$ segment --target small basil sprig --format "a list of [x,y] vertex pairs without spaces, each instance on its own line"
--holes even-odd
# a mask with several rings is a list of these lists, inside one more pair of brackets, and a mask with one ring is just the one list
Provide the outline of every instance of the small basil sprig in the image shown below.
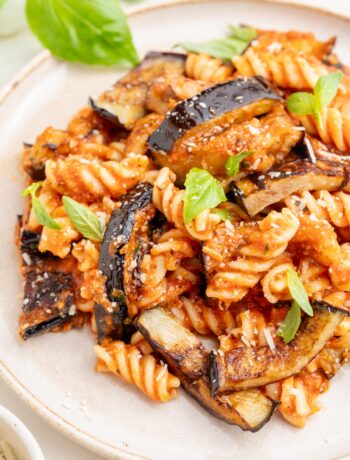
[[31,196],[32,202],[32,207],[36,218],[39,223],[40,224],[54,230],[60,230],[61,226],[49,215],[39,198],[37,197],[36,193],[41,186],[42,188],[43,182],[35,182],[29,186],[22,192],[22,196]]
[[321,77],[318,80],[313,90],[313,94],[306,92],[298,92],[290,95],[287,100],[287,109],[292,113],[301,116],[310,115],[314,116],[318,123],[321,123],[321,110],[328,105],[329,105],[336,95],[339,86],[342,78],[342,73],[338,71]]
[[186,176],[184,200],[184,220],[186,224],[188,224],[203,211],[209,209],[213,209],[221,203],[227,200],[224,190],[220,183],[206,170],[197,168],[192,168]]
[[250,42],[256,35],[256,30],[247,27],[233,26],[229,26],[230,30],[228,38],[219,39],[215,39],[201,43],[182,43],[175,46],[180,47],[187,51],[195,53],[204,53],[217,58],[227,61],[231,60],[235,56],[240,55],[246,49]]
[[228,61],[234,56],[240,55],[244,50],[247,46],[245,42],[232,38],[225,38],[223,39],[216,39],[201,43],[182,43],[176,46],[180,47],[189,52],[196,53],[204,53],[209,55],[220,59],[224,61]]
[[74,226],[83,236],[87,238],[98,242],[102,241],[104,232],[104,228],[97,216],[87,207],[70,198],[65,195],[62,199],[64,207],[71,221]]
[[305,288],[296,271],[290,268],[287,273],[287,282],[288,288],[293,299],[292,305],[285,318],[277,331],[277,335],[283,338],[286,344],[293,340],[300,326],[301,320],[301,309],[310,316],[313,316],[313,309],[311,305]]
[[229,25],[229,35],[231,38],[235,38],[249,43],[250,41],[254,40],[257,36],[257,30],[254,28],[246,26],[241,26]]
[[255,153],[254,151],[244,151],[240,153],[232,156],[230,156],[225,165],[225,168],[228,176],[231,177],[235,176],[238,174],[241,161],[248,157],[249,156]]
[[293,301],[291,306],[285,318],[277,331],[277,335],[283,338],[284,342],[287,343],[291,342],[294,338],[300,326],[301,322],[301,311],[299,306],[296,301]]
[[125,65],[135,65],[138,61],[138,56],[133,44],[131,34],[124,14],[118,0],[26,0],[26,7],[27,20],[31,30],[44,47],[48,48],[53,55],[68,61],[77,61],[89,64],[110,65],[118,64]]

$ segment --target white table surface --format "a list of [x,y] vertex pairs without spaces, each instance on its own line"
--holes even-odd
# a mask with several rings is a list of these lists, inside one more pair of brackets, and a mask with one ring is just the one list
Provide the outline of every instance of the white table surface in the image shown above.
[[[0,404],[5,406],[20,418],[28,427],[32,432],[38,441],[43,451],[46,460],[98,460],[102,458],[77,445],[46,424],[39,416],[35,414],[9,389],[5,383],[0,380]],[[0,38],[0,87],[4,85],[8,81],[32,58],[41,50],[40,45],[23,24],[21,32],[15,35],[4,38]],[[350,4],[349,0],[294,0],[295,3],[302,3],[328,9],[338,13],[350,15]],[[158,3],[162,3],[162,0],[149,0],[143,2],[142,5],[147,4],[147,6]],[[137,5],[125,6],[125,10],[134,10]],[[23,0],[6,0],[10,2],[23,2]],[[0,35],[2,31],[1,24],[1,10],[0,13]],[[310,30],[312,30],[312,24],[310,24]]]

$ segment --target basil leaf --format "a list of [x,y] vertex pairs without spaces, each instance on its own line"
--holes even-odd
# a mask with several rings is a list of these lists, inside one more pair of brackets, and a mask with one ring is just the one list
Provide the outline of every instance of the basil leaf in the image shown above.
[[290,113],[302,116],[307,115],[313,115],[315,106],[315,98],[313,94],[305,92],[298,92],[290,95],[287,100],[287,107]]
[[0,0],[0,8],[4,5],[6,0]]
[[257,29],[246,26],[239,26],[229,25],[229,35],[231,38],[235,38],[249,43],[251,41],[257,37]]
[[24,190],[22,191],[21,195],[24,197],[30,195],[35,195],[37,190],[43,186],[43,181],[39,181],[34,183],[33,183]]
[[132,65],[138,63],[138,58],[127,22],[118,0],[27,0],[26,5],[27,20],[32,31],[44,46],[50,50],[53,55],[68,61],[77,61],[89,64],[111,65],[115,64]]
[[294,301],[291,306],[285,318],[277,331],[277,335],[283,338],[284,342],[287,343],[291,342],[294,338],[300,326],[301,322],[301,313],[299,305]]
[[22,196],[31,196],[32,202],[32,207],[36,218],[39,224],[55,230],[60,230],[61,226],[49,215],[39,198],[36,195],[37,190],[42,187],[43,183],[42,181],[33,183],[22,191]]
[[97,241],[102,241],[104,232],[104,229],[99,219],[90,209],[74,200],[66,196],[65,195],[62,199],[64,207],[72,223],[79,232],[85,237],[92,240]]
[[241,161],[243,160],[254,153],[254,151],[244,151],[240,153],[232,156],[228,159],[225,166],[227,174],[230,177],[236,176],[238,174]]
[[246,49],[247,43],[241,40],[233,38],[228,38],[224,39],[218,39],[209,41],[202,43],[182,43],[175,46],[180,47],[187,51],[197,53],[204,53],[217,58],[224,60],[231,60],[232,57],[239,55]]
[[42,225],[54,230],[61,230],[62,227],[49,215],[42,203],[37,197],[33,195],[32,198],[32,205],[37,221]]
[[219,205],[222,202],[227,200],[225,193],[221,185],[208,171],[197,168],[192,168],[186,176],[185,187],[186,188],[184,196],[184,219],[186,224],[188,224],[203,211],[208,209],[212,209]]
[[309,301],[309,298],[304,286],[298,275],[296,271],[290,268],[287,273],[287,282],[290,293],[294,300],[304,312],[308,314],[309,316],[313,316],[313,309]]
[[337,71],[321,77],[318,80],[314,88],[315,104],[315,111],[318,111],[325,107],[329,105],[336,95],[339,86],[343,75],[342,72]]
[[212,212],[218,215],[221,219],[223,221],[231,220],[233,217],[233,215],[231,211],[227,209],[220,209],[216,208],[218,209],[213,209]]

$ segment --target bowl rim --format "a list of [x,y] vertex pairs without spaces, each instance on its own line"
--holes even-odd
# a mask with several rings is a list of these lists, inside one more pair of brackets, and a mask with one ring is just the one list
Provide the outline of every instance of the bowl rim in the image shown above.
[[[16,438],[20,439],[23,446],[27,451],[29,455],[31,460],[44,460],[44,456],[42,451],[37,441],[34,436],[26,425],[12,412],[4,406],[0,405],[0,425],[5,427],[14,434]],[[16,447],[11,445],[10,447],[16,452]]]

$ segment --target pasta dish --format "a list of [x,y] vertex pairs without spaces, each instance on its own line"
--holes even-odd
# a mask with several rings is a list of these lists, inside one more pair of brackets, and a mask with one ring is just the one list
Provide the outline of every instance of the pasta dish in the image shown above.
[[[48,127],[23,149],[26,207],[18,221],[17,242],[21,255],[21,270],[24,280],[24,297],[19,322],[19,336],[25,340],[43,333],[90,327],[95,339],[96,371],[110,373],[132,385],[154,401],[166,402],[178,396],[180,386],[215,416],[244,430],[257,431],[278,411],[292,426],[303,427],[309,416],[320,410],[319,396],[328,389],[330,380],[350,357],[350,71],[334,53],[335,38],[320,42],[312,33],[266,31],[233,26],[229,40],[202,44],[182,44],[183,52],[149,52],[137,66],[75,114],[65,129]],[[229,59],[221,54],[230,45]]]

